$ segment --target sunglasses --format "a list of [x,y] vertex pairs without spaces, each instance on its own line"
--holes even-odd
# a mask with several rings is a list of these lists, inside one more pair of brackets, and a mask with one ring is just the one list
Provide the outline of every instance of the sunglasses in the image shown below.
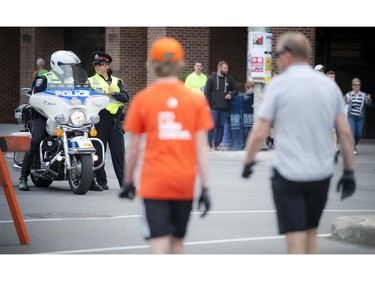
[[277,58],[279,57],[286,52],[288,52],[292,53],[292,51],[289,47],[285,46],[283,50],[277,52],[276,51],[274,55],[276,59]]
[[95,62],[94,67],[102,66],[106,63],[96,63]]
[[353,86],[361,86],[361,84],[353,84]]

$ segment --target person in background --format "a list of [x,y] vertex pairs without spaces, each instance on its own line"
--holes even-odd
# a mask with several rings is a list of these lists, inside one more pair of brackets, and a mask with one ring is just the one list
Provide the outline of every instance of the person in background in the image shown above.
[[349,91],[345,96],[345,101],[348,106],[348,118],[351,128],[353,136],[355,140],[354,151],[355,156],[357,153],[357,145],[362,136],[364,124],[365,108],[365,104],[370,106],[372,102],[371,95],[360,91],[361,87],[361,81],[357,78],[352,79],[352,91]]
[[195,63],[194,68],[194,72],[188,75],[185,81],[185,86],[194,90],[198,92],[203,93],[204,92],[204,88],[207,80],[207,76],[202,72],[203,68],[203,67],[202,63],[198,61],[198,62]]
[[275,158],[272,164],[272,185],[273,197],[277,213],[279,233],[286,235],[288,253],[298,254],[311,253],[318,253],[317,232],[318,225],[327,200],[330,182],[334,169],[332,142],[332,124],[335,123],[340,139],[340,143],[343,155],[343,174],[337,186],[337,191],[341,191],[341,200],[353,194],[355,190],[353,144],[354,142],[344,110],[341,91],[337,84],[326,76],[313,71],[308,62],[311,50],[310,44],[306,36],[301,33],[285,33],[279,37],[276,46],[276,62],[282,73],[276,78],[271,80],[264,88],[264,99],[258,113],[258,118],[248,138],[248,142],[242,177],[247,178],[252,174],[256,154],[262,144],[271,124],[275,126],[275,137],[277,141]]
[[315,66],[314,69],[314,70],[322,73],[325,74],[326,69],[323,65],[319,64]]
[[244,86],[245,94],[254,94],[254,83],[253,81],[249,81],[247,82],[246,82]]
[[214,121],[215,127],[208,132],[208,140],[209,150],[212,149],[222,151],[226,149],[222,147],[221,148],[220,144],[222,140],[224,130],[224,126],[225,122],[229,119],[229,113],[230,101],[232,100],[233,96],[237,94],[237,88],[232,78],[228,74],[229,68],[228,63],[224,61],[220,61],[217,66],[217,72],[212,73],[208,78],[204,91],[206,97],[210,107],[212,116]]
[[333,80],[335,81],[336,75],[334,71],[331,70],[327,72],[327,76]]
[[128,149],[128,155],[126,171],[126,183],[119,196],[123,198],[133,199],[136,191],[134,184],[135,180],[135,169],[137,164],[142,133],[146,135],[146,146],[144,154],[139,186],[138,195],[142,200],[144,237],[149,242],[151,254],[180,254],[184,252],[184,240],[192,207],[195,190],[195,181],[197,170],[200,176],[201,184],[198,208],[203,207],[202,218],[207,213],[211,205],[208,189],[208,168],[207,131],[214,126],[207,102],[203,95],[197,94],[184,86],[177,76],[183,65],[184,53],[182,46],[175,38],[165,37],[154,42],[149,53],[150,67],[158,78],[155,82],[135,95],[128,111],[124,126],[124,130],[131,133]]
[[[93,53],[93,64],[96,74],[88,79],[92,89],[101,92],[109,97],[109,105],[104,109],[99,112],[100,120],[96,127],[98,134],[97,136],[103,143],[106,152],[108,143],[109,146],[113,165],[119,186],[123,186],[123,178],[125,150],[123,125],[124,113],[124,104],[129,101],[129,96],[127,91],[125,88],[122,80],[112,75],[110,64],[112,61],[112,57],[104,52],[98,51]],[[104,165],[95,172],[96,180],[94,177],[89,190],[98,191],[109,190],[107,177]],[[97,151],[97,155],[99,156],[98,163],[101,163],[102,151],[102,146],[95,141],[94,145]]]
[[36,77],[40,77],[48,72],[49,71],[44,68],[45,66],[45,60],[42,58],[38,58],[36,61],[36,69],[33,73],[32,77],[32,81],[34,81]]

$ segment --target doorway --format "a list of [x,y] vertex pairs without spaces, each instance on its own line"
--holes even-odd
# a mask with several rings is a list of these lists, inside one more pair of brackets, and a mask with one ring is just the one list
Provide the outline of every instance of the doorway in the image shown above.
[[91,54],[95,51],[105,51],[105,27],[68,27],[64,29],[65,42],[65,50],[71,50],[78,55],[81,60],[81,67],[86,71],[89,76],[95,74],[94,70],[92,66],[92,56]]
[[374,77],[375,63],[375,27],[316,27],[316,43],[315,64],[323,64],[327,70],[333,70],[336,74],[336,81],[344,94],[351,90],[351,80],[356,77],[362,81],[361,91],[372,95],[373,102],[371,106],[367,106],[363,138],[375,138],[375,81]]

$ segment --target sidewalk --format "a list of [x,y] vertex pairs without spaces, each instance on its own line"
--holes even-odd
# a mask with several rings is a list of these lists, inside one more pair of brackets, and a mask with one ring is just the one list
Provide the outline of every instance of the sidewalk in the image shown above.
[[[347,242],[366,246],[375,247],[375,215],[369,215],[365,216],[348,216],[338,217],[333,221],[331,230],[332,238]],[[356,164],[358,167],[365,166],[372,171],[375,176],[375,139],[362,139],[358,146],[358,152],[361,157],[356,157]],[[23,127],[23,125],[15,124],[0,124],[0,135],[5,135],[20,131]],[[216,151],[212,153],[222,154],[225,158],[226,157],[240,153],[244,151],[222,151],[218,152]],[[265,157],[269,157],[269,155],[265,155]],[[339,158],[339,162],[343,161]],[[374,182],[372,178],[370,182]]]
[[15,132],[19,132],[23,127],[23,125],[17,124],[10,124],[0,123],[0,134],[3,135],[7,135]]

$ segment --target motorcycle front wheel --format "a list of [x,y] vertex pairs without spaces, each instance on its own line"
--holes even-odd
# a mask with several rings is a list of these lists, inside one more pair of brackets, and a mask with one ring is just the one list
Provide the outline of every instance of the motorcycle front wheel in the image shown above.
[[71,190],[76,194],[84,194],[88,191],[91,184],[92,179],[93,175],[93,162],[92,158],[90,154],[78,154],[74,155],[71,155],[71,163],[72,169],[68,173],[68,180]]

